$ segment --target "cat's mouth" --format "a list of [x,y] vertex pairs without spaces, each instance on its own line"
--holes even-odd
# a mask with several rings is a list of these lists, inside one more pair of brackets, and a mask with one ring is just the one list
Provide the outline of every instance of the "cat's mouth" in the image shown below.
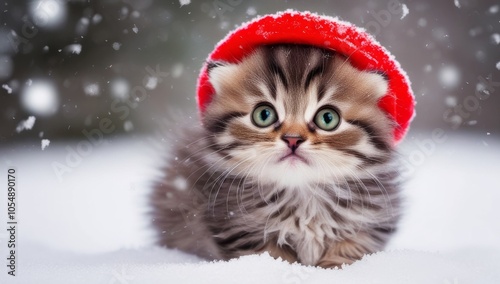
[[292,152],[284,156],[279,159],[279,162],[288,161],[289,161],[293,163],[297,161],[304,162],[302,163],[308,164],[308,161],[303,157],[294,152]]

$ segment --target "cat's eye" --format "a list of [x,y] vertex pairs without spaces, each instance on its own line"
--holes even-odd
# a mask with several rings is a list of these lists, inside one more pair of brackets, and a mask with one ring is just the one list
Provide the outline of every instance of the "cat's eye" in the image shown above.
[[337,111],[331,108],[323,108],[318,111],[314,119],[315,124],[321,129],[327,131],[331,131],[337,128],[340,123],[340,116]]
[[267,104],[264,104],[257,106],[254,110],[252,114],[252,120],[255,125],[262,128],[267,127],[271,125],[276,122],[278,118],[276,112],[273,107]]

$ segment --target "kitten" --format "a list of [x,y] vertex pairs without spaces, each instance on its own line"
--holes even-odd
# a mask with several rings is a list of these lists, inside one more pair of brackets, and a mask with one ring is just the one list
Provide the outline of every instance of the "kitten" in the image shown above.
[[183,250],[210,259],[227,259],[254,253],[269,252],[272,256],[309,265],[332,267],[351,263],[366,254],[381,250],[395,230],[400,214],[400,191],[394,163],[395,152],[392,143],[393,123],[377,105],[378,100],[387,93],[387,80],[380,74],[358,70],[351,65],[348,59],[331,51],[304,45],[272,45],[260,47],[237,64],[210,62],[209,76],[216,93],[203,116],[203,128],[188,132],[191,143],[180,143],[166,169],[166,175],[156,186],[151,197],[154,218],[153,223],[159,234],[159,244]]

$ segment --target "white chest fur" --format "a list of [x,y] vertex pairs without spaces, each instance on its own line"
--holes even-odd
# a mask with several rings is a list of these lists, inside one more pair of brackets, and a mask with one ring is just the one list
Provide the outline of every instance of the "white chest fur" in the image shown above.
[[[307,265],[315,265],[320,259],[327,247],[327,244],[340,240],[339,231],[344,236],[347,234],[354,234],[357,229],[356,222],[339,222],[335,217],[335,214],[350,214],[342,211],[336,203],[327,196],[318,193],[318,188],[315,193],[310,189],[303,188],[290,193],[279,202],[279,206],[285,206],[293,212],[285,220],[278,217],[273,220],[268,220],[266,227],[266,234],[273,233],[278,233],[278,245],[288,245],[294,248],[300,261]],[[344,216],[349,219],[356,216]]]

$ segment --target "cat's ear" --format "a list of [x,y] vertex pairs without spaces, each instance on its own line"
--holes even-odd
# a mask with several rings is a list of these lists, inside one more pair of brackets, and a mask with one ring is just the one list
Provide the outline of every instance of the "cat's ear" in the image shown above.
[[223,88],[223,85],[228,83],[232,81],[233,76],[238,73],[238,69],[236,64],[231,64],[226,62],[218,61],[211,61],[207,63],[207,71],[209,76],[209,80],[211,84],[215,89],[216,93],[220,93]]
[[365,79],[364,77],[365,82],[366,82],[370,84],[370,90],[371,88],[370,96],[371,96],[378,100],[379,99],[386,95],[388,90],[388,85],[389,79],[386,73],[377,71],[371,71],[365,73]]

